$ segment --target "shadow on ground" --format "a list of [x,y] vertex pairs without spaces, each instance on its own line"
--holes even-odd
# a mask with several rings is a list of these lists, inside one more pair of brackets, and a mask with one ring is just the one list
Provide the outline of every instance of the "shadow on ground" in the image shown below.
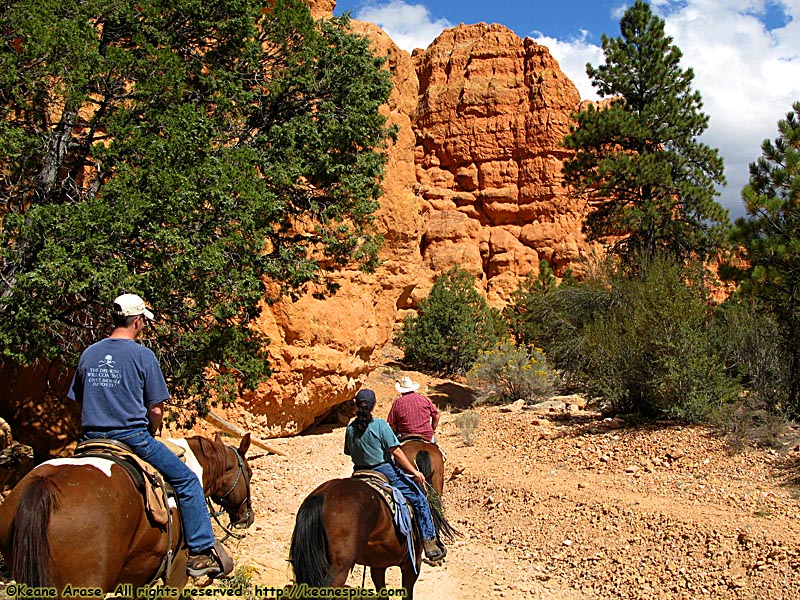
[[468,387],[452,382],[444,382],[430,387],[429,399],[441,410],[447,410],[454,413],[461,412],[472,407],[476,397],[472,389]]

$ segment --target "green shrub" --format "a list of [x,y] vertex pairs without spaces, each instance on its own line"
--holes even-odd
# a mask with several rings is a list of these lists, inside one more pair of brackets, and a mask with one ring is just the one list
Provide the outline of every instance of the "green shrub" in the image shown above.
[[475,390],[479,403],[507,403],[522,399],[528,403],[551,394],[557,380],[557,375],[549,366],[543,351],[539,348],[528,348],[524,346],[514,346],[510,341],[505,341],[492,350],[481,353],[474,365],[467,375],[467,382]]
[[790,420],[787,416],[766,407],[763,401],[756,394],[745,394],[732,404],[725,407],[716,415],[714,423],[719,430],[724,433],[729,444],[737,451],[750,446],[770,447],[778,449],[782,447]]
[[541,290],[529,285],[520,289],[515,297],[513,331],[517,338],[544,348],[555,367],[565,371],[565,376],[590,395],[602,397],[610,411],[616,413],[638,413],[650,418],[668,418],[688,422],[706,421],[721,407],[733,401],[739,389],[735,378],[730,376],[711,334],[709,301],[706,297],[703,271],[679,265],[664,256],[650,260],[639,260],[635,271],[619,269],[610,263],[592,272],[584,281]]
[[642,263],[641,271],[632,277],[619,273],[611,280],[613,300],[607,312],[586,327],[587,375],[615,412],[636,412],[656,418],[664,417],[687,422],[706,421],[718,409],[736,398],[738,390],[735,380],[726,374],[723,360],[714,347],[710,334],[710,309],[703,286],[702,272],[693,270],[659,256],[651,262]]
[[748,406],[759,410],[767,410],[776,414],[782,414],[791,410],[790,401],[792,380],[791,355],[783,343],[780,326],[774,316],[756,299],[744,297],[731,299],[719,307],[715,312],[713,323],[713,338],[732,375],[739,377],[748,393]]
[[395,339],[395,343],[405,351],[404,361],[410,368],[449,375],[460,375],[466,373],[475,362],[480,352],[493,347],[504,333],[505,327],[499,311],[488,306],[485,300],[475,288],[473,275],[458,267],[454,267],[436,280],[429,295],[420,302],[416,316],[410,316],[405,319]]
[[259,597],[253,586],[253,577],[257,572],[256,568],[250,565],[238,566],[230,578],[223,578],[219,580],[219,586],[223,591],[223,595],[228,592],[234,595],[238,594],[242,597],[248,600],[252,600]]
[[538,277],[530,277],[522,282],[504,313],[510,332],[518,344],[533,347],[543,347],[552,366],[563,373],[563,383],[567,384],[585,371],[586,356],[583,351],[585,340],[584,329],[601,314],[607,312],[612,302],[612,295],[609,283],[611,267],[602,264],[587,268],[587,275],[579,283],[567,277],[557,286],[547,265],[544,260]]
[[775,318],[758,300],[751,297],[734,297],[719,307],[715,314],[713,324],[713,338],[733,376],[739,377],[745,390],[741,397],[717,416],[716,425],[725,433],[734,447],[743,447],[752,444],[763,446],[779,447],[783,440],[782,436],[792,413],[791,393],[792,383],[791,354],[784,345],[779,324]]

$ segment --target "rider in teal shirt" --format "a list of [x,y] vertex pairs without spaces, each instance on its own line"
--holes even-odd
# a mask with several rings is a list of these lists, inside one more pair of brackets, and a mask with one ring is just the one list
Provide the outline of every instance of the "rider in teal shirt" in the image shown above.
[[355,470],[369,469],[377,471],[385,475],[392,486],[398,489],[413,507],[423,540],[423,548],[428,559],[434,561],[442,559],[446,554],[446,549],[438,540],[427,499],[415,481],[424,486],[424,476],[407,458],[400,447],[400,443],[386,421],[371,417],[376,400],[374,392],[368,389],[361,389],[356,396],[357,417],[347,426],[344,451],[353,461]]

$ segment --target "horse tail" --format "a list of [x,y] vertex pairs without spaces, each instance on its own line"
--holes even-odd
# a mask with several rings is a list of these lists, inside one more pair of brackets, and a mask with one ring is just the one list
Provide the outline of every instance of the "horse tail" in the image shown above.
[[449,542],[452,542],[456,536],[461,534],[446,520],[443,512],[443,508],[441,498],[436,492],[431,485],[426,485],[426,495],[430,507],[432,520],[435,528],[439,536]]
[[53,583],[50,567],[51,554],[48,533],[51,514],[59,508],[56,484],[44,477],[36,477],[25,488],[19,498],[13,524],[11,539],[12,556],[11,573],[15,581],[39,588],[52,587]]
[[420,472],[422,472],[427,482],[432,485],[433,469],[430,454],[427,450],[422,450],[417,453],[415,460],[416,465]]
[[291,540],[289,561],[293,566],[296,583],[318,588],[323,587],[328,587],[330,582],[330,565],[328,555],[328,541],[322,516],[322,507],[325,497],[321,494],[315,494],[306,498],[301,505],[298,512]]

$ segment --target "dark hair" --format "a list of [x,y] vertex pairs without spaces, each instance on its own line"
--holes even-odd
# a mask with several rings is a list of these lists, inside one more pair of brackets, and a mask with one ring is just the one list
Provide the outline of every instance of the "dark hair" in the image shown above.
[[372,411],[375,405],[376,401],[375,395],[373,391],[368,389],[362,389],[357,394],[354,400],[356,404],[357,410],[356,417],[353,423],[354,429],[362,434],[373,420]]
[[112,310],[112,321],[114,327],[127,327],[131,325],[135,319],[141,315],[132,315],[128,316],[120,314]]
[[368,407],[363,405],[357,405],[357,413],[353,425],[354,429],[362,434],[373,420],[372,411],[372,407]]

